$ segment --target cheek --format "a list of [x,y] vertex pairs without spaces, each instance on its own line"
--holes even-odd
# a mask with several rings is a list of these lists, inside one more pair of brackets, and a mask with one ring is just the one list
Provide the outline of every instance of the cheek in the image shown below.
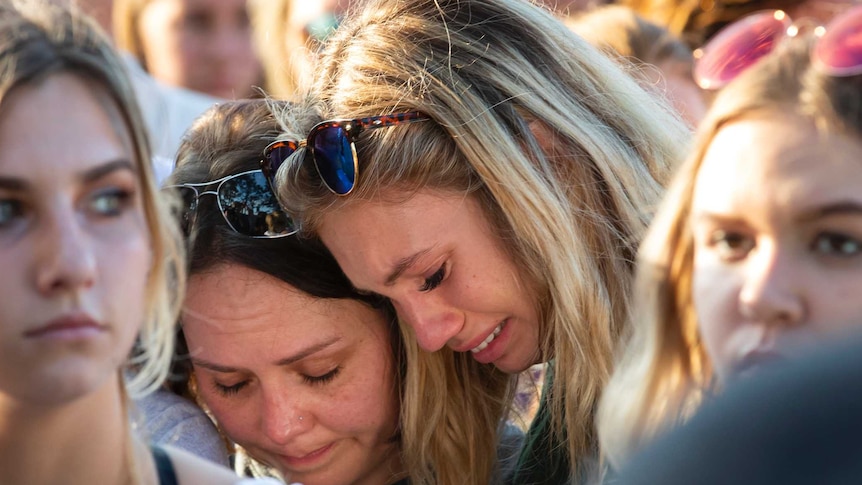
[[730,270],[704,258],[696,258],[694,272],[692,280],[692,298],[698,323],[698,329],[702,340],[713,363],[718,367],[723,367],[723,347],[736,325],[738,304],[738,277]]
[[141,233],[137,236],[132,233],[121,239],[114,239],[101,245],[97,251],[96,257],[101,276],[104,304],[116,313],[123,316],[125,323],[136,333],[147,308],[147,288],[152,269],[153,257],[148,237]]
[[198,395],[205,409],[211,413],[219,428],[233,441],[245,446],[260,440],[260,427],[258,423],[260,408],[254,405],[254,401],[243,395],[225,396],[214,389],[211,381],[204,378],[197,381]]
[[393,434],[397,425],[399,412],[398,399],[394,385],[394,377],[391,372],[385,371],[383,365],[377,365],[366,359],[362,377],[355,376],[328,399],[321,403],[318,419],[329,427],[340,431],[345,434],[364,435],[371,440],[386,440]]
[[862,297],[862,271],[857,271],[842,277],[825,277],[818,282],[814,277],[810,278],[809,286],[803,290],[807,293],[806,303],[807,311],[806,319],[818,333],[829,333],[862,328]]

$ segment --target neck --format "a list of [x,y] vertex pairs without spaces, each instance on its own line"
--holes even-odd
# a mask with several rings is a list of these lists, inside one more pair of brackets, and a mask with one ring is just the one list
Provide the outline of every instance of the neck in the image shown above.
[[47,405],[11,401],[8,397],[0,395],[0,483],[7,484],[27,483],[35,485],[61,483],[73,485],[99,483],[125,485],[130,481],[129,455],[130,429],[125,413],[120,379],[107,379],[105,384],[96,391],[69,402]]

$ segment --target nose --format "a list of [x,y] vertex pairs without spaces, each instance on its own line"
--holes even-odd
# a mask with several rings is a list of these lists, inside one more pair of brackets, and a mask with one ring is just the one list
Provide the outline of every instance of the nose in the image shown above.
[[759,245],[755,252],[746,263],[745,272],[745,279],[739,295],[740,310],[745,317],[769,324],[796,325],[805,318],[805,304],[802,297],[802,289],[800,285],[804,284],[804,277],[795,271],[798,264],[793,258],[774,243],[764,243]]
[[234,61],[239,57],[253,55],[253,49],[251,43],[251,34],[250,30],[244,30],[232,25],[221,25],[213,31],[210,41],[209,49],[209,53],[213,60],[217,60],[223,62],[229,62]]
[[311,412],[304,412],[289,391],[282,389],[263,392],[263,404],[261,408],[261,420],[263,433],[274,443],[278,445],[286,445],[296,436],[301,434],[311,428],[314,417]]
[[58,211],[55,217],[49,220],[36,239],[37,274],[36,278],[39,291],[48,297],[60,293],[74,293],[91,288],[95,285],[97,272],[96,251],[86,229],[80,226],[74,211]]
[[400,318],[411,327],[421,348],[429,352],[434,352],[441,349],[463,329],[465,319],[461,313],[445,304],[433,300],[430,295],[425,295],[420,299],[408,299],[392,302]]

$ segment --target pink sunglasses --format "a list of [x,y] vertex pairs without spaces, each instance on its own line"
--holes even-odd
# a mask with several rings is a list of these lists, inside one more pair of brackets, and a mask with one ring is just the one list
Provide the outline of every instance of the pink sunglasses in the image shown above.
[[[713,90],[720,89],[749,67],[774,50],[780,42],[799,33],[800,25],[792,21],[783,10],[768,10],[749,15],[723,29],[702,48],[696,50],[694,76],[696,82],[702,89]],[[812,63],[818,69],[831,76],[844,77],[862,74],[862,6],[855,6],[837,16],[824,27],[818,26],[814,28],[814,35],[818,37],[812,52]]]

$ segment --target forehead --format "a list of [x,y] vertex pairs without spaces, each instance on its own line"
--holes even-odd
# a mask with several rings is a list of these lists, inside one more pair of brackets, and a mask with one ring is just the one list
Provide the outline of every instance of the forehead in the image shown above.
[[[244,338],[257,338],[270,343],[280,341],[279,347],[287,349],[304,345],[308,342],[338,336],[346,341],[361,340],[370,333],[385,335],[387,326],[383,314],[358,301],[349,299],[320,299],[304,293],[276,277],[238,264],[228,263],[192,276],[189,280],[187,296],[183,309],[183,321],[210,337],[228,336],[232,339]],[[289,338],[285,340],[269,340],[278,335]]]
[[6,93],[0,105],[0,145],[3,149],[0,153],[0,166],[6,171],[16,171],[26,173],[39,173],[37,167],[44,167],[54,174],[67,170],[78,170],[83,166],[131,156],[131,139],[118,108],[99,84],[77,75],[63,72],[51,75],[37,82],[18,86]]
[[753,201],[767,198],[788,207],[794,204],[858,191],[862,186],[862,143],[843,135],[818,131],[812,121],[789,113],[775,113],[769,116],[739,120],[726,125],[718,131],[707,149],[696,177],[694,200],[694,207],[718,208],[732,199],[738,201]]

